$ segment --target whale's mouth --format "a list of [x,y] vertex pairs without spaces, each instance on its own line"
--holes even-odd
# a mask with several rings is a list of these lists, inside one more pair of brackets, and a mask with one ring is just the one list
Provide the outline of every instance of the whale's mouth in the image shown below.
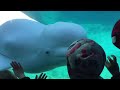
[[65,58],[66,57],[66,53],[59,53],[55,54],[56,57]]
[[56,49],[54,53],[55,57],[59,57],[64,58],[66,57],[67,49],[67,47],[63,48]]

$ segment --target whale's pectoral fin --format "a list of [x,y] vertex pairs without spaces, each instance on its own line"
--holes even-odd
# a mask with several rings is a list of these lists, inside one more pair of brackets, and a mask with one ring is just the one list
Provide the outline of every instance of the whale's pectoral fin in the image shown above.
[[5,56],[0,54],[0,71],[5,70],[11,68],[10,64],[11,62],[11,60]]

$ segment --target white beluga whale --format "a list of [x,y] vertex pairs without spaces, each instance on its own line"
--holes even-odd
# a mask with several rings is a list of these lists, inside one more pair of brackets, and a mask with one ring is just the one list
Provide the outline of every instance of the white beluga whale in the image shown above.
[[13,60],[21,63],[25,71],[25,72],[32,73],[38,73],[50,70],[55,68],[58,67],[66,65],[66,52],[68,47],[73,41],[84,38],[87,38],[86,32],[83,27],[79,25],[74,23],[62,22],[57,22],[53,24],[46,25],[39,22],[31,19],[19,18],[8,20],[0,25],[0,70],[3,70],[11,68],[10,64]]

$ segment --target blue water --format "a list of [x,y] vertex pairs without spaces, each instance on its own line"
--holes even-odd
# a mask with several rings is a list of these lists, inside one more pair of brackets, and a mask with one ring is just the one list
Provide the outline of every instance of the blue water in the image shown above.
[[[31,16],[37,16],[32,18],[36,19],[41,22],[47,24],[54,23],[58,21],[62,21],[73,22],[82,25],[86,30],[88,34],[88,38],[95,40],[96,42],[102,46],[105,51],[107,56],[112,54],[116,55],[117,59],[117,61],[120,67],[120,50],[113,45],[111,39],[111,35],[112,29],[114,25],[114,24],[120,17],[120,12],[110,12],[106,11],[102,12],[91,12],[93,11],[85,12],[81,11],[71,12],[63,11],[65,12],[59,11],[50,11],[35,12],[28,11],[30,12],[23,12]],[[50,79],[69,79],[69,77],[67,71],[67,67],[65,66],[61,67],[59,67],[49,71],[45,72],[47,75],[49,80]],[[110,79],[111,77],[111,75],[106,68],[105,66],[104,69],[101,75],[104,79]],[[35,79],[34,78],[36,74],[34,74],[24,73],[28,76],[33,79]],[[39,74],[38,72],[37,75]]]

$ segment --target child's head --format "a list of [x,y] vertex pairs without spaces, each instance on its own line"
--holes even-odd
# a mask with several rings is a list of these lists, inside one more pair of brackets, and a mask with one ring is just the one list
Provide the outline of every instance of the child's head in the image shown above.
[[102,47],[94,41],[89,39],[82,39],[77,41],[76,41],[72,43],[68,49],[67,56],[67,61],[68,71],[69,75],[73,77],[74,75],[74,78],[91,78],[98,77],[101,73],[104,67],[106,59],[106,56],[104,51]]

